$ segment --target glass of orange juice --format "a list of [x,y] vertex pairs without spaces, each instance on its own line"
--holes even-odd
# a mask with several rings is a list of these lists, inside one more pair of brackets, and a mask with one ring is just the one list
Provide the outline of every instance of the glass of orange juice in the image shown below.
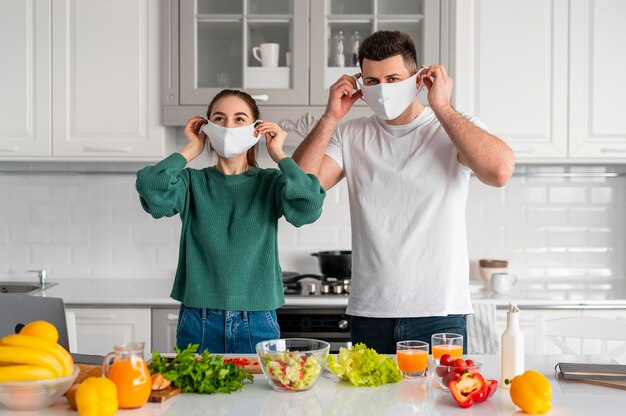
[[103,362],[103,369],[104,375],[113,381],[117,388],[118,402],[120,408],[135,408],[143,406],[148,400],[150,395],[152,386],[150,373],[143,356],[144,342],[137,342],[114,346],[114,351],[106,355]]
[[458,358],[462,357],[463,351],[463,335],[452,333],[438,333],[432,335],[431,339],[432,351],[432,358],[438,363],[441,356],[445,354],[449,354],[454,358]]
[[429,344],[427,342],[411,340],[397,342],[397,361],[399,370],[403,373],[404,378],[408,380],[420,379],[426,376],[427,372]]

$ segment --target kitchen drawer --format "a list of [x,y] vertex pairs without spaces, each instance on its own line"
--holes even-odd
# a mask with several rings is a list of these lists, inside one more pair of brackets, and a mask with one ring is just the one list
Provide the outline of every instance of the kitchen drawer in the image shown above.
[[149,308],[68,308],[67,312],[74,312],[76,317],[77,347],[77,352],[83,354],[95,354],[104,355],[113,350],[114,345],[135,342],[144,342],[144,357],[149,358],[151,349],[151,317]]

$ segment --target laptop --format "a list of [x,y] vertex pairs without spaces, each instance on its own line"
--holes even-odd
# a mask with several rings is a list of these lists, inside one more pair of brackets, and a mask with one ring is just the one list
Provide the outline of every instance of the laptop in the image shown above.
[[33,296],[22,294],[3,294],[0,294],[0,336],[3,336],[19,332],[24,325],[30,322],[38,320],[44,320],[53,324],[57,329],[59,333],[59,338],[58,343],[69,351],[69,345],[65,314],[64,301],[60,298]]
[[[57,329],[59,333],[59,338],[58,343],[69,351],[69,345],[65,314],[64,301],[60,298],[34,296],[23,294],[12,294],[0,293],[0,337],[19,332],[24,325],[30,322],[38,320],[44,320],[53,324]],[[90,364],[102,364],[103,356],[71,353],[75,363]]]

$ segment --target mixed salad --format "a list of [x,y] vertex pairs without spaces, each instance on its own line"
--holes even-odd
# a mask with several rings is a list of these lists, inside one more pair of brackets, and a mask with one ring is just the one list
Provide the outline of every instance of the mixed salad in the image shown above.
[[322,369],[322,368],[315,356],[308,356],[296,351],[273,354],[262,359],[264,359],[268,375],[276,386],[290,390],[304,390],[310,388],[316,381]]

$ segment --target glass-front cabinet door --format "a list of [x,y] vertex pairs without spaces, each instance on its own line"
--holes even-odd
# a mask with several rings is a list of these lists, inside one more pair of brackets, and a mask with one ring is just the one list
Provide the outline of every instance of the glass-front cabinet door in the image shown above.
[[[372,33],[379,30],[397,30],[410,34],[416,44],[418,66],[440,63],[440,0],[321,0],[312,2],[311,7],[311,105],[326,104],[328,96],[328,88],[344,74],[352,75],[360,72],[358,54],[358,49],[361,41]],[[423,91],[419,100],[425,103],[425,95]]]
[[267,95],[267,100],[260,100],[263,105],[307,105],[309,101],[308,69],[309,63],[308,47],[309,31],[309,0],[180,0],[180,105],[206,105],[215,94],[225,88],[242,89],[256,96]]

